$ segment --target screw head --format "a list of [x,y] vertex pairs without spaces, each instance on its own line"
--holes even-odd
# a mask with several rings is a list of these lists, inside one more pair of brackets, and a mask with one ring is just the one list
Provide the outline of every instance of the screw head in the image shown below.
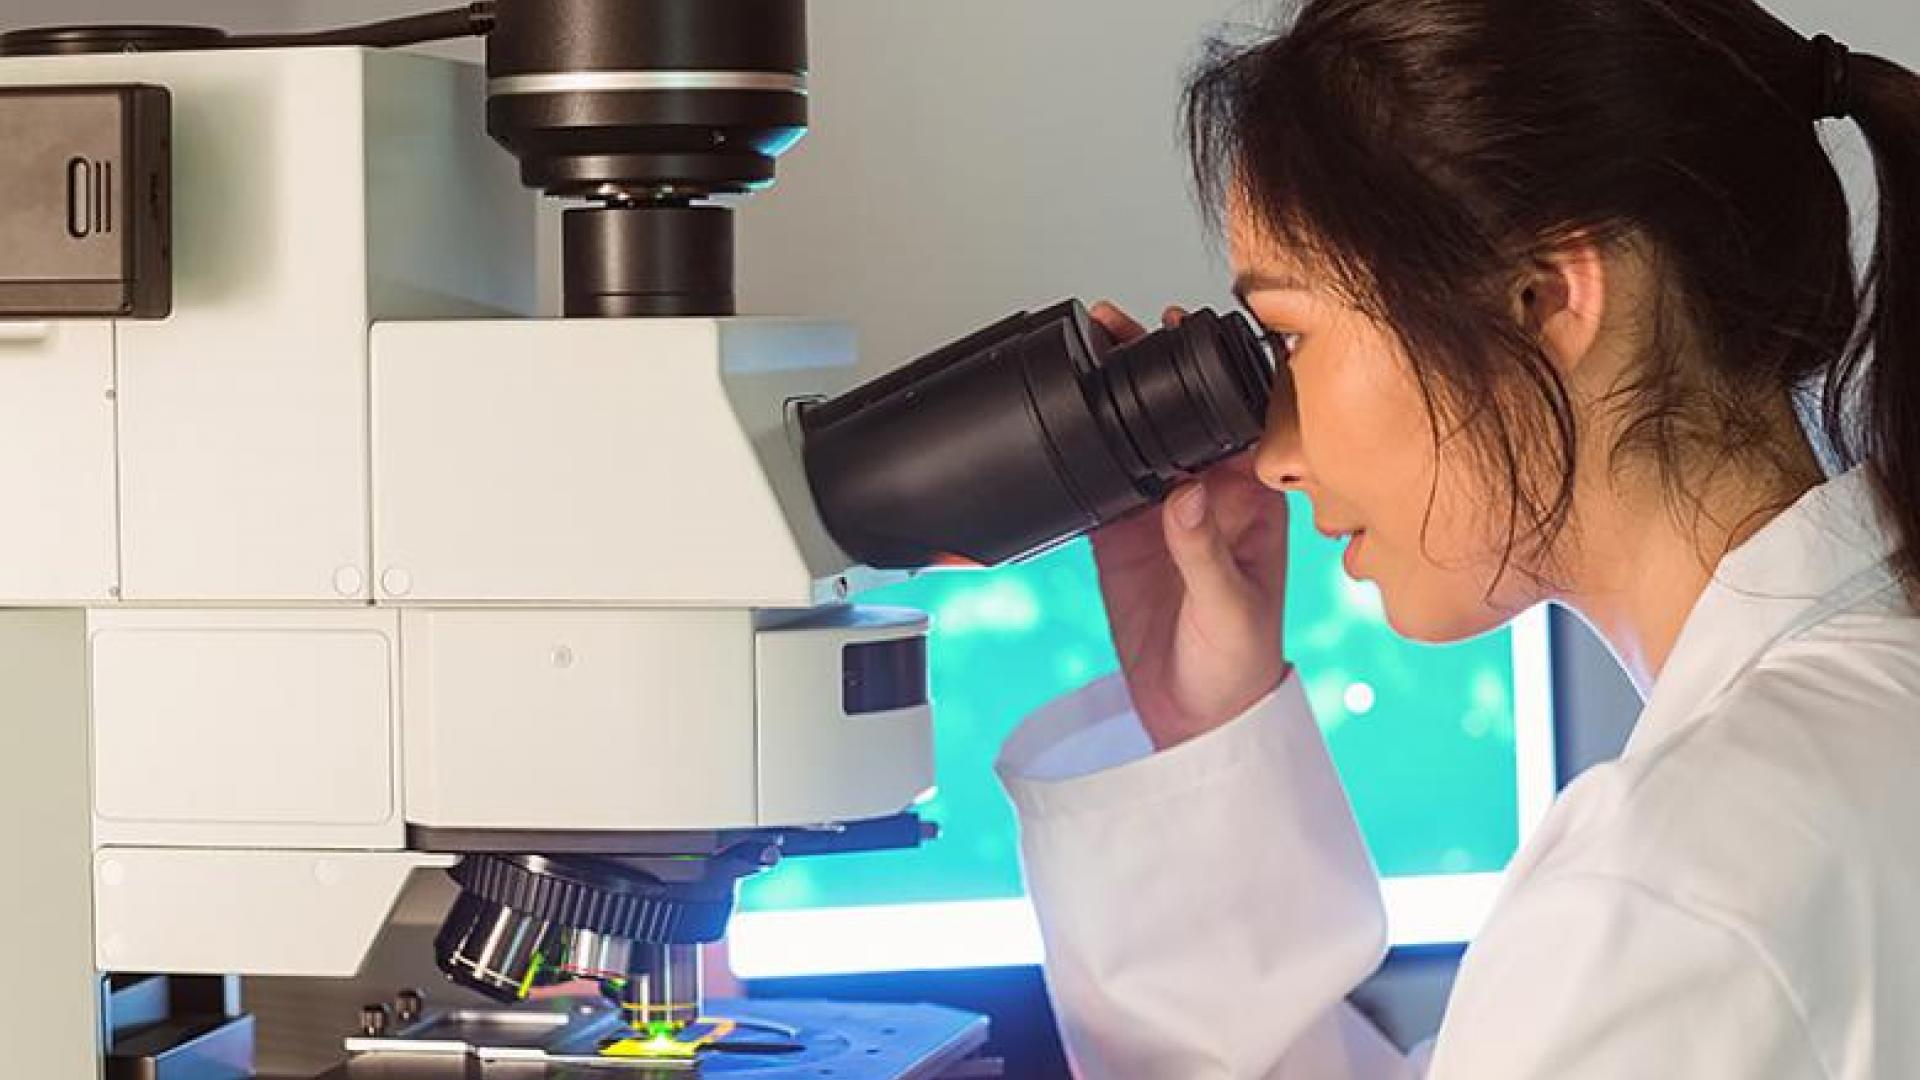
[[370,1038],[378,1038],[387,1036],[391,1026],[391,1016],[388,1006],[384,1004],[368,1004],[361,1009],[360,1028],[363,1035]]
[[392,597],[404,597],[410,594],[414,584],[411,572],[402,567],[390,567],[384,571],[381,577],[381,586],[384,592]]

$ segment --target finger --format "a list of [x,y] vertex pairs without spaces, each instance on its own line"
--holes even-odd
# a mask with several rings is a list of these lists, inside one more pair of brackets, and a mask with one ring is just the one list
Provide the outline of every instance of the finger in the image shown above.
[[1251,482],[1258,483],[1256,468],[1256,452],[1250,449],[1236,454],[1214,467],[1214,471],[1224,472],[1243,477]]
[[1214,616],[1238,612],[1247,606],[1253,594],[1252,586],[1240,569],[1219,523],[1219,516],[1205,484],[1191,484],[1170,499],[1162,515],[1167,547],[1190,597],[1202,611]]
[[1263,484],[1257,476],[1254,452],[1247,451],[1232,456],[1206,468],[1193,479],[1208,484],[1214,508],[1219,513],[1226,531],[1230,536],[1254,513],[1261,512],[1279,498],[1278,494]]
[[1283,584],[1287,567],[1289,510],[1286,498],[1239,471],[1222,467],[1209,472],[1205,480],[1209,490],[1209,512],[1248,585],[1260,592],[1269,592]]
[[1157,513],[1143,512],[1131,514],[1103,526],[1092,533],[1090,538],[1097,565],[1105,572],[1128,572],[1144,568],[1166,558],[1161,522]]
[[1169,328],[1178,327],[1188,317],[1188,312],[1183,308],[1176,306],[1170,306],[1162,313],[1162,326]]
[[1099,301],[1090,312],[1091,317],[1116,339],[1124,343],[1145,335],[1147,331],[1141,324],[1109,301]]
[[1236,563],[1251,588],[1262,595],[1275,595],[1284,590],[1289,562],[1289,534],[1287,509],[1282,502],[1237,533],[1230,534],[1229,545]]
[[1286,505],[1283,496],[1263,486],[1255,479],[1237,471],[1214,470],[1207,474],[1204,481],[1209,487],[1210,510],[1220,529],[1230,540],[1258,524],[1285,517]]

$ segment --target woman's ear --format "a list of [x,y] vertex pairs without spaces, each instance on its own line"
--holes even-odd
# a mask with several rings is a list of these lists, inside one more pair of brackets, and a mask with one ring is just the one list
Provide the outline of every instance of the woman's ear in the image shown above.
[[1599,244],[1578,238],[1540,255],[1521,283],[1515,303],[1524,326],[1539,337],[1544,349],[1564,376],[1571,376],[1594,350],[1603,326],[1609,280],[1607,261]]

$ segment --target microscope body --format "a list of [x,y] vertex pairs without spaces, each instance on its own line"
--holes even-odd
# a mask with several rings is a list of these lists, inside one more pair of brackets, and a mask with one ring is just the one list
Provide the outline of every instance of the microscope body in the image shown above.
[[536,319],[536,201],[482,128],[486,83],[473,67],[409,54],[323,48],[0,58],[0,87],[154,85],[171,95],[172,310],[165,318],[0,321],[0,818],[7,820],[15,969],[37,973],[6,997],[9,1073],[76,1079],[99,1074],[115,1033],[112,974],[346,976],[359,969],[410,880],[480,853],[622,852],[648,837],[759,835],[897,815],[934,784],[922,615],[845,606],[869,582],[820,525],[803,471],[797,407],[857,384],[852,330],[829,322],[751,318]]

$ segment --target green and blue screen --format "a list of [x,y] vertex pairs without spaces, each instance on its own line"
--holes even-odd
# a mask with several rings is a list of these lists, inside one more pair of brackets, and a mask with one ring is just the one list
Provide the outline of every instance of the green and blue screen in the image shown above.
[[[858,598],[863,603],[915,607],[933,616],[929,663],[937,744],[938,788],[919,811],[942,828],[940,838],[917,850],[791,860],[746,884],[732,939],[734,966],[749,976],[986,966],[1037,962],[1040,948],[1022,892],[1015,816],[991,768],[1002,740],[1028,713],[1116,669],[1089,546],[1079,541],[1027,562],[991,571],[935,572]],[[1375,589],[1344,576],[1339,545],[1315,534],[1303,505],[1294,514],[1286,639],[1384,882],[1393,939],[1399,943],[1455,941],[1469,938],[1522,834],[1552,794],[1544,614],[1536,613],[1511,629],[1455,647],[1406,643],[1387,628]],[[1258,846],[1258,822],[1248,822],[1249,844]]]

